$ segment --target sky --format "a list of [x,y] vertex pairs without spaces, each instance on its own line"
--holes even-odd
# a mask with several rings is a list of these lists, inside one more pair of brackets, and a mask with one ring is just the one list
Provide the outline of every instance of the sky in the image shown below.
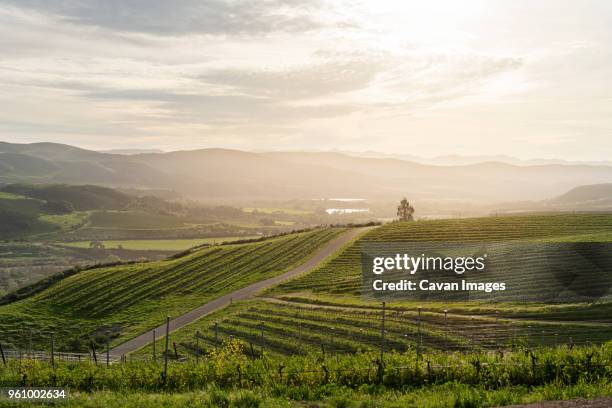
[[556,158],[570,160],[609,160],[612,155],[612,1],[536,0],[433,1],[271,0],[245,1],[198,0],[0,0],[0,140],[22,143],[46,141],[70,144],[93,149],[148,149],[179,150],[214,147],[248,150],[332,150],[373,151],[424,156],[504,154],[520,158]]

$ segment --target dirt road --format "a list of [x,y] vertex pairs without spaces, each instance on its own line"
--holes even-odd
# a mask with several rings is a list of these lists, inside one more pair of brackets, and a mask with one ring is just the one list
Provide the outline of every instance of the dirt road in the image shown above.
[[[311,270],[350,241],[373,227],[364,227],[360,228],[354,228],[347,231],[335,238],[319,249],[304,263],[280,275],[261,281],[252,284],[243,288],[227,294],[194,309],[178,317],[170,320],[170,330],[171,332],[187,325],[199,319],[212,312],[222,308],[228,305],[233,301],[245,300],[256,296],[261,291],[288,279],[298,276]],[[152,338],[151,330],[150,330],[110,350],[110,354],[117,356],[133,352],[151,342]],[[155,329],[160,337],[165,335],[165,323]]]

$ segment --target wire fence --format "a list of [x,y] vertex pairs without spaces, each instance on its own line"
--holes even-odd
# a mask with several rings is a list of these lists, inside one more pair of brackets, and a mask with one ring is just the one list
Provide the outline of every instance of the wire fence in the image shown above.
[[[562,322],[540,321],[507,318],[499,315],[475,315],[455,314],[448,310],[434,311],[418,308],[411,310],[390,309],[383,301],[378,309],[370,307],[361,309],[312,305],[307,307],[291,305],[280,309],[266,309],[248,308],[238,313],[230,314],[223,320],[195,325],[195,329],[179,331],[159,338],[151,331],[153,342],[140,351],[126,355],[115,355],[110,352],[109,339],[102,347],[91,340],[88,353],[57,351],[55,347],[56,336],[54,332],[16,331],[10,336],[23,339],[20,347],[8,349],[0,336],[0,348],[3,360],[28,359],[48,361],[93,362],[97,364],[114,364],[127,361],[163,361],[178,362],[203,358],[207,353],[221,347],[230,340],[238,340],[243,344],[245,354],[254,359],[264,354],[289,355],[314,353],[329,354],[348,354],[363,351],[379,351],[382,359],[389,351],[411,352],[419,356],[429,350],[461,351],[468,352],[511,349],[518,347],[543,347],[564,344],[569,346],[601,343],[612,339],[612,323],[586,323],[566,324]],[[34,351],[32,343],[40,344],[42,338],[48,345],[47,350]]]

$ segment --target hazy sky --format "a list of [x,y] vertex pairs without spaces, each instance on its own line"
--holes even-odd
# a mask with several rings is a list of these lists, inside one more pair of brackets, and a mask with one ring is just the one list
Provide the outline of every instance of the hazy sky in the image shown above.
[[255,1],[167,0],[0,0],[0,139],[13,142],[53,141],[91,148],[158,148],[167,150],[218,147],[258,150],[320,149],[371,150],[431,156],[445,154],[506,154],[524,158],[538,157],[604,161],[612,157],[612,1],[387,1],[259,0]]

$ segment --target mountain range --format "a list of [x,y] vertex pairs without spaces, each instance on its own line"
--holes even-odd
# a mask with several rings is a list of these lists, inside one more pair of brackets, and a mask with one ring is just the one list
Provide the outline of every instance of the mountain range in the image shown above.
[[612,182],[612,166],[604,164],[558,164],[518,165],[494,161],[455,165],[435,165],[388,157],[359,157],[350,154],[333,152],[249,152],[225,149],[205,149],[185,151],[121,154],[93,151],[67,145],[52,143],[19,144],[0,142],[0,184],[20,182],[40,183],[96,184],[116,187],[170,189],[190,198],[219,201],[245,199],[308,199],[338,197],[355,197],[373,199],[394,199],[405,196],[415,199],[452,200],[469,200],[483,203],[501,201],[542,200],[560,195],[577,186]]

